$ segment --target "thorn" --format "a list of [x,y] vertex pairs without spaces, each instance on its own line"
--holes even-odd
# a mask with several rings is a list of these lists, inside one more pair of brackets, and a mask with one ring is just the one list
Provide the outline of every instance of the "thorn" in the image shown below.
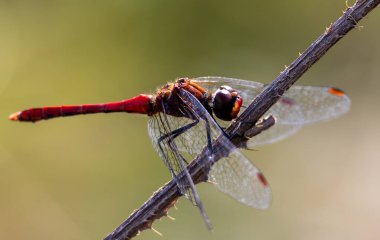
[[167,214],[166,213],[166,217],[171,220],[173,221],[177,220],[175,218]]
[[362,31],[360,30],[364,29],[364,26],[362,25],[356,25],[355,27],[359,30],[357,31]]
[[152,230],[158,235],[162,237],[164,235],[162,233],[152,227],[151,226],[151,230]]
[[345,1],[346,7],[348,9],[352,7],[350,5],[349,7],[348,0]]
[[300,52],[298,52],[298,55],[301,56],[303,54]]
[[359,25],[358,23],[354,18],[353,16],[352,18],[352,15],[347,16],[353,21],[354,21],[355,25],[354,27],[360,31],[365,27],[363,25]]
[[331,24],[327,27],[326,26],[325,33],[326,34],[331,33],[333,29],[332,27],[333,23],[329,23]]

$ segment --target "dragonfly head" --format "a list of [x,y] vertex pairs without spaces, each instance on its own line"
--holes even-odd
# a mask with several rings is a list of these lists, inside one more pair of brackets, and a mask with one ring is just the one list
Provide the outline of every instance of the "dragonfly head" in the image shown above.
[[214,93],[213,100],[213,111],[216,117],[217,117],[222,120],[229,121],[236,118],[239,112],[243,102],[243,100],[236,90],[228,86],[223,85]]

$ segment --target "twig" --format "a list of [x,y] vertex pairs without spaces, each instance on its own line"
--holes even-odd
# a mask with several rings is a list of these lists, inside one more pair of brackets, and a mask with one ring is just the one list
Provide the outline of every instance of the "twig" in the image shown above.
[[[316,62],[339,40],[347,34],[352,28],[356,27],[358,22],[380,3],[380,0],[357,0],[353,7],[348,7],[341,17],[327,28],[323,35],[318,38],[315,42],[288,67],[261,93],[236,120],[226,131],[232,142],[237,146],[243,146],[247,140],[246,135],[248,131],[252,136],[257,132],[255,128],[258,121],[277,100]],[[137,235],[140,231],[150,228],[153,222],[163,216],[167,216],[167,211],[174,205],[176,201],[181,195],[174,180],[172,180],[161,188],[146,202],[118,227],[104,239],[109,240],[121,240],[130,239]],[[210,159],[202,152],[187,168],[195,183],[206,181],[208,170],[210,166]],[[228,154],[226,151],[214,157],[214,161]],[[212,144],[217,148],[219,143],[218,139]]]

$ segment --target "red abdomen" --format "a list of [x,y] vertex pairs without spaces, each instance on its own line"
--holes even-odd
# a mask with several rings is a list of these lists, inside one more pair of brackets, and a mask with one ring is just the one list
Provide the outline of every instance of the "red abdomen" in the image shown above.
[[45,120],[53,118],[83,114],[101,113],[120,112],[124,112],[146,114],[150,114],[154,111],[153,96],[151,95],[146,95],[142,94],[133,98],[125,100],[119,102],[115,102],[99,104],[87,104],[83,105],[63,106],[46,107],[38,108],[33,108],[26,110],[21,111],[10,115],[9,119],[17,121],[24,121],[35,122],[41,120]]

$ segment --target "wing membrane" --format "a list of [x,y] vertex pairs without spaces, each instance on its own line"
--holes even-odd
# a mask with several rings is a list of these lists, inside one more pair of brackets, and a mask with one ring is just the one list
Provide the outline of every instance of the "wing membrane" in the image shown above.
[[[265,116],[272,115],[277,119],[276,124],[268,130],[253,138],[248,143],[248,147],[253,147],[276,142],[296,133],[302,126],[336,118],[347,112],[350,108],[351,103],[349,97],[340,91],[336,92],[333,88],[327,87],[301,86],[292,86],[278,102],[269,109]],[[199,77],[194,80],[200,83],[209,91],[214,92],[222,85],[227,85],[238,90],[239,94],[243,97],[244,105],[247,105],[264,90],[265,86],[264,84],[256,82],[230,78],[220,77]]]
[[[212,166],[209,175],[209,180],[221,191],[229,195],[240,202],[248,206],[260,209],[266,209],[270,206],[272,196],[270,188],[260,171],[244,156],[240,150],[234,148],[227,157],[222,158]],[[224,148],[231,148],[232,143],[228,141],[223,140]]]
[[[222,158],[211,167],[211,171],[209,173],[209,178],[216,187],[223,192],[228,194],[240,202],[252,207],[264,209],[270,205],[271,199],[271,191],[262,174],[258,168],[251,163],[251,161],[246,158],[240,150],[235,147],[225,135],[214,120],[196,99],[190,94],[184,91],[183,95],[188,99],[192,100],[193,108],[198,116],[208,122],[213,141],[217,140],[219,144],[218,147],[211,150],[215,155],[221,155],[225,156]],[[193,146],[192,142],[188,142],[188,147],[193,148],[189,145]],[[197,148],[192,151],[195,152],[200,152]]]

